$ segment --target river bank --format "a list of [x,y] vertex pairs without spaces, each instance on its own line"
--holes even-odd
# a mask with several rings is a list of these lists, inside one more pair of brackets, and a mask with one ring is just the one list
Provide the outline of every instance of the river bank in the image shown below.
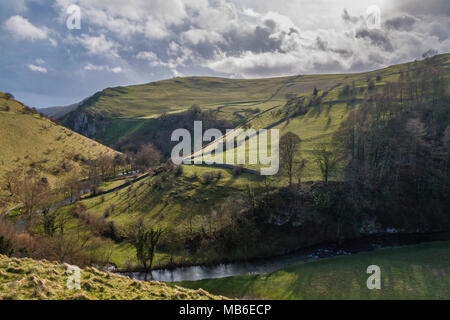
[[184,266],[172,268],[167,268],[155,269],[149,274],[138,270],[122,271],[116,273],[129,277],[133,279],[142,280],[151,279],[166,282],[193,281],[207,279],[211,279],[242,275],[270,273],[296,263],[326,258],[343,255],[351,255],[357,253],[370,251],[381,248],[394,247],[403,246],[428,242],[450,240],[450,232],[436,232],[438,233],[406,234],[386,234],[365,236],[357,239],[350,239],[344,240],[341,244],[335,243],[324,243],[296,250],[291,253],[279,256],[255,258],[249,259],[245,261],[240,261],[212,264]]

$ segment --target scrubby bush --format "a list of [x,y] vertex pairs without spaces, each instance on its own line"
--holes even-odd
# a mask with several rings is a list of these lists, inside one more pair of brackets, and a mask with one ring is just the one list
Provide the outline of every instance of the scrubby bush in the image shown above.
[[205,184],[209,184],[214,180],[215,174],[214,172],[206,172],[202,175],[203,183]]
[[184,171],[183,166],[179,165],[177,167],[176,165],[175,172],[175,176],[180,177],[178,176],[182,176]]
[[235,166],[233,169],[233,174],[234,176],[238,176],[242,174],[243,172],[243,167],[241,166]]

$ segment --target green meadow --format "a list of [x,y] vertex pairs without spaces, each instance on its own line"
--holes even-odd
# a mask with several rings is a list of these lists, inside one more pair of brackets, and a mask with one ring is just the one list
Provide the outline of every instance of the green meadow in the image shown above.
[[[226,295],[231,298],[252,299],[298,300],[303,299],[370,299],[448,299],[450,295],[450,242],[438,242],[403,247],[379,249],[375,251],[346,256],[341,256],[296,264],[270,274],[240,276],[191,282],[186,281],[179,284],[185,287],[194,289],[202,288],[216,294]],[[366,273],[367,267],[375,264],[381,268],[381,290],[368,290],[366,283],[370,275]]]

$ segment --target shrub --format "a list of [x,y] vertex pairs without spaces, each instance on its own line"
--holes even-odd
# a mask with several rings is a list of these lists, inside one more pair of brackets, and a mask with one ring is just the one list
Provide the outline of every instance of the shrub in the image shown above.
[[11,256],[13,255],[14,251],[12,241],[10,238],[6,238],[5,236],[0,235],[0,254],[6,255],[10,257]]
[[375,89],[375,82],[371,79],[370,78],[367,80],[368,86],[368,90],[371,91]]
[[202,175],[203,181],[204,184],[209,184],[214,180],[215,174],[214,172],[206,172]]
[[175,176],[180,177],[178,176],[182,176],[184,171],[183,166],[179,165],[177,166],[176,167],[175,172]]
[[233,168],[233,174],[234,176],[238,176],[242,174],[243,170],[243,167],[241,166],[237,166]]

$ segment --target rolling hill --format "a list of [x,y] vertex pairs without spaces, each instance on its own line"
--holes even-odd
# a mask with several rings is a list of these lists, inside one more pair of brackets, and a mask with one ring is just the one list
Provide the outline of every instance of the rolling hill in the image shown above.
[[[105,90],[84,101],[76,110],[66,115],[62,120],[64,124],[91,136],[110,145],[114,145],[125,138],[132,142],[147,138],[147,142],[167,144],[170,139],[171,125],[177,125],[187,119],[192,122],[192,109],[201,109],[200,113],[215,110],[217,118],[232,122],[236,127],[265,128],[278,128],[281,135],[289,131],[296,133],[302,138],[301,153],[308,163],[302,179],[304,195],[320,185],[321,176],[317,165],[311,155],[314,148],[319,143],[328,142],[353,110],[358,110],[363,100],[382,91],[386,83],[398,83],[402,70],[413,76],[422,64],[432,64],[449,75],[450,55],[446,54],[425,61],[409,63],[371,72],[358,74],[305,76],[255,80],[237,80],[210,78],[195,78],[173,79],[145,85]],[[317,217],[315,192],[311,198],[311,207],[306,206],[304,198],[299,221],[295,215],[286,225],[277,220],[269,220],[259,232],[267,237],[252,248],[235,248],[229,243],[241,243],[236,225],[227,223],[232,221],[223,205],[230,207],[235,203],[242,207],[254,205],[255,195],[269,194],[279,187],[281,198],[267,199],[271,214],[279,210],[282,214],[273,218],[263,217],[262,221],[280,218],[284,212],[296,212],[299,207],[284,188],[287,184],[286,178],[277,176],[272,182],[253,174],[234,174],[233,170],[207,166],[181,166],[182,173],[171,169],[161,175],[155,175],[116,192],[83,200],[89,214],[114,223],[119,229],[126,230],[130,223],[142,217],[151,224],[161,225],[169,229],[169,239],[164,244],[156,263],[162,265],[211,262],[227,258],[240,259],[277,253],[327,239],[319,239],[326,231],[314,232]],[[131,247],[125,243],[116,243],[111,262],[119,268],[132,269],[138,266]],[[215,248],[211,239],[224,239],[231,253],[224,254],[224,250]],[[353,88],[355,95],[351,98],[341,96],[345,87]],[[373,85],[381,90],[369,89],[369,83]],[[263,225],[255,217],[255,225]],[[166,92],[167,101],[162,97],[162,92]],[[197,104],[199,108],[191,108],[192,103]],[[239,226],[244,225],[238,215]],[[393,222],[388,219],[387,226],[391,226]],[[313,94],[314,87],[318,89],[317,94]],[[284,206],[290,203],[296,208]],[[432,221],[430,213],[426,220]],[[243,98],[248,90],[248,99]]]
[[[141,140],[147,138],[147,142],[169,144],[171,139],[169,133],[161,133],[161,129],[174,130],[166,120],[177,113],[181,118],[192,105],[197,105],[203,111],[213,112],[214,119],[229,121],[230,128],[249,127],[256,129],[267,128],[280,129],[281,135],[289,130],[298,134],[303,140],[302,149],[307,160],[311,160],[311,151],[317,143],[328,142],[332,135],[351,111],[358,107],[368,92],[368,80],[372,80],[375,87],[381,87],[388,82],[397,82],[402,72],[412,72],[425,62],[415,61],[365,73],[321,75],[303,75],[277,78],[244,80],[203,77],[176,78],[137,86],[110,88],[104,90],[83,101],[76,110],[68,113],[61,118],[62,125],[107,145],[122,148],[121,142]],[[426,61],[449,74],[450,54],[442,54]],[[312,160],[308,161],[305,179],[314,180],[319,177],[318,170]],[[346,86],[352,86],[357,90],[357,94],[351,102],[340,94]],[[301,100],[306,112],[296,113],[296,107]],[[318,89],[317,97],[313,97],[314,88]],[[313,103],[316,98],[320,98],[320,103]]]
[[8,171],[14,169],[21,169],[25,170],[33,169],[38,171],[43,175],[47,177],[50,183],[54,183],[71,170],[79,171],[83,167],[86,160],[95,158],[102,154],[113,154],[115,151],[103,145],[57,124],[35,112],[5,93],[0,93],[0,147],[2,151],[0,155],[0,177]]

